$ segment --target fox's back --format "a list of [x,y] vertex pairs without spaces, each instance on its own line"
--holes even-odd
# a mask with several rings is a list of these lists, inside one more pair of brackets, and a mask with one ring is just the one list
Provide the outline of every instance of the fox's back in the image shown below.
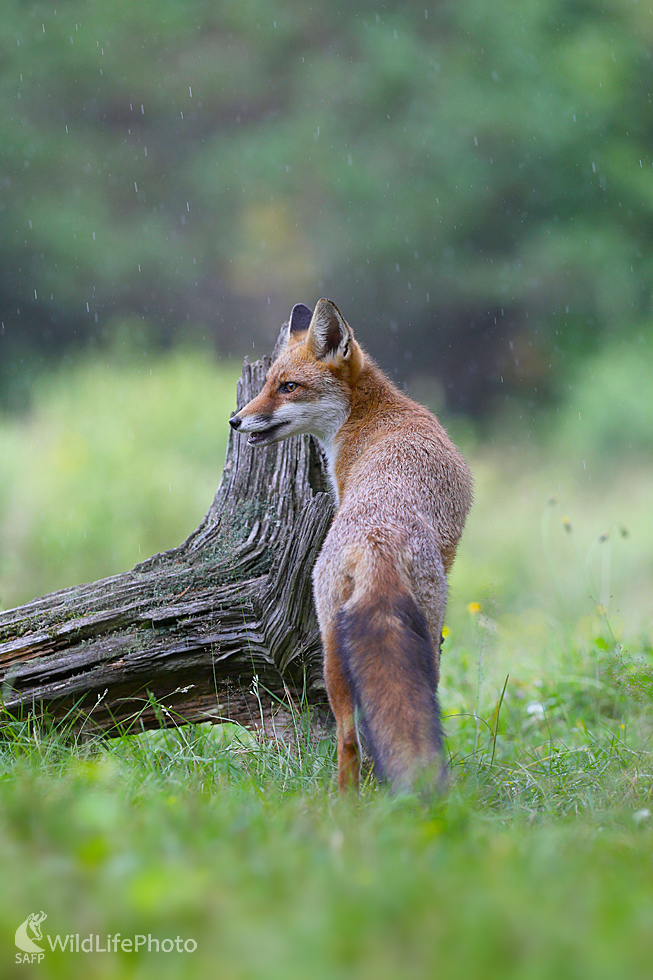
[[365,370],[352,400],[359,408],[343,426],[338,435],[340,451],[335,471],[340,497],[339,524],[355,537],[367,533],[376,526],[400,529],[412,536],[433,536],[437,542],[446,570],[450,567],[472,498],[471,476],[464,458],[449,438],[444,428],[434,415],[399,391],[368,358]]

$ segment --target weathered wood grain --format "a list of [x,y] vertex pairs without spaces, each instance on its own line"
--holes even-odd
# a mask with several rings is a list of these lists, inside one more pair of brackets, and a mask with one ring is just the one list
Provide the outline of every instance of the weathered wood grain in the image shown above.
[[[293,438],[269,447],[253,449],[231,431],[222,479],[205,519],[179,548],[155,556],[123,574],[56,592],[0,614],[0,715],[67,720],[76,731],[109,733],[185,722],[230,720],[251,726],[271,726],[289,697],[323,708],[326,700],[322,678],[320,642],[311,595],[311,569],[333,516],[333,507],[318,446],[310,437]],[[261,389],[270,358],[251,364],[246,359],[236,393],[239,408]]]

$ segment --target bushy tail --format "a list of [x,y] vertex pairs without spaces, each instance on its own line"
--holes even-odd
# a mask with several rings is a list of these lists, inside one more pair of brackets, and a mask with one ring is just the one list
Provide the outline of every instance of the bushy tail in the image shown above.
[[425,617],[409,592],[399,592],[391,596],[365,597],[352,606],[341,609],[337,621],[337,648],[361,721],[362,732],[373,759],[377,778],[390,781],[396,789],[410,789],[419,773],[440,783],[444,778],[443,739],[436,690],[435,656]]

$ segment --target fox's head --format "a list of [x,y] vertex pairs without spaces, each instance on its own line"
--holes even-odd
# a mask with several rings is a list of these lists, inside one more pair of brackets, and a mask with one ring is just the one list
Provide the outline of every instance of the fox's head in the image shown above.
[[269,369],[262,391],[229,420],[231,425],[237,432],[248,433],[250,445],[266,445],[294,435],[309,433],[328,444],[350,413],[352,388],[362,368],[364,356],[350,328],[335,305],[327,299],[320,299],[313,313],[303,304],[295,305],[291,313],[285,347]]

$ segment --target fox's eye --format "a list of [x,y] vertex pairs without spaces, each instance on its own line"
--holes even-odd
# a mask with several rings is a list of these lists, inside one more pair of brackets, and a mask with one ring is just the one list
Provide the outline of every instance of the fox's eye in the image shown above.
[[280,385],[279,391],[286,393],[289,393],[293,391],[298,387],[298,383],[292,381],[288,381]]

